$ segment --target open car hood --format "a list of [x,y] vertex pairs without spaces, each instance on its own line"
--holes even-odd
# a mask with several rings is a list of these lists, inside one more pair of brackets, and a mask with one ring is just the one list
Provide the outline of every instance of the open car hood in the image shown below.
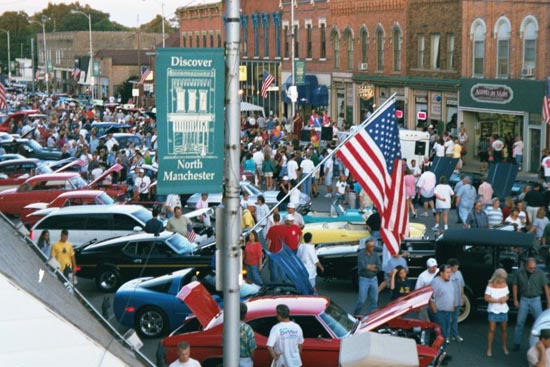
[[123,167],[119,164],[117,163],[108,169],[104,171],[101,175],[91,182],[91,183],[87,186],[91,188],[103,180],[109,175],[114,172],[118,172],[122,170]]
[[197,318],[203,328],[206,328],[213,318],[214,319],[221,311],[219,305],[205,287],[199,281],[193,281],[182,288],[178,293],[176,297],[185,303]]
[[390,321],[405,314],[418,309],[428,304],[433,294],[433,289],[429,286],[413,291],[407,295],[399,298],[389,303],[383,307],[362,318],[358,327],[355,333],[360,333],[372,331]]
[[81,168],[85,166],[86,164],[87,163],[82,160],[78,159],[76,159],[57,169],[54,173],[58,173],[67,171],[69,168],[77,166],[81,167]]
[[284,243],[280,252],[273,253],[266,250],[269,260],[273,262],[275,267],[279,268],[279,272],[282,282],[294,285],[297,290],[302,294],[307,295],[313,295],[313,289],[310,283],[308,274],[302,262],[293,251],[288,248]]

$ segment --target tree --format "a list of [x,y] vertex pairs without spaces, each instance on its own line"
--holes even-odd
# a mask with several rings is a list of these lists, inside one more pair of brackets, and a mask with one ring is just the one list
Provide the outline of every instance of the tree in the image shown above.
[[122,103],[126,103],[129,99],[132,99],[132,91],[134,84],[129,81],[137,81],[141,78],[140,77],[136,75],[132,75],[120,86],[116,92],[116,93],[121,95],[121,99]]

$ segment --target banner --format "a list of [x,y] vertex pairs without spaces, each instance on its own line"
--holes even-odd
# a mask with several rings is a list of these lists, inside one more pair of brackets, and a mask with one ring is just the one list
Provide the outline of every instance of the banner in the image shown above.
[[224,136],[225,70],[224,49],[162,48],[157,50],[155,77],[159,166],[157,185],[159,194],[185,194],[222,191],[224,159]]
[[306,69],[306,62],[302,60],[296,60],[295,63],[295,85],[304,85],[305,83]]

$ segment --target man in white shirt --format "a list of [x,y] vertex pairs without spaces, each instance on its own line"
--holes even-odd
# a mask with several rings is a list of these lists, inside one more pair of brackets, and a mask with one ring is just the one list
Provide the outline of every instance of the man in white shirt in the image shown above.
[[297,179],[297,175],[298,165],[295,159],[295,153],[292,153],[287,163],[287,174],[290,181],[295,180]]
[[183,341],[177,344],[177,349],[178,359],[171,363],[168,367],[201,367],[201,364],[197,360],[190,358],[190,346],[188,342]]
[[330,158],[325,161],[324,166],[324,173],[325,185],[327,189],[327,194],[324,196],[330,198],[332,197],[332,185],[333,173],[334,163],[332,158]]
[[301,355],[304,341],[303,332],[300,326],[290,320],[290,312],[288,306],[280,304],[276,306],[277,319],[279,323],[273,326],[270,332],[266,345],[269,353],[274,362],[273,367],[298,367],[302,366]]
[[308,232],[303,235],[304,244],[303,242],[298,248],[297,255],[304,265],[308,273],[310,283],[315,293],[317,293],[316,287],[317,267],[323,273],[324,269],[317,256],[314,245],[311,242],[312,238],[312,234]]
[[138,177],[135,179],[134,190],[134,197],[136,200],[136,195],[138,195],[140,201],[146,201],[148,200],[149,188],[151,181],[149,177],[144,174],[145,173],[144,169],[139,169]]
[[418,180],[417,185],[420,195],[420,199],[423,204],[424,208],[424,213],[421,214],[421,216],[428,216],[428,207],[432,208],[432,212],[434,212],[434,191],[436,183],[436,177],[434,173],[430,171],[425,171]]
[[[306,176],[313,172],[315,168],[315,166],[312,160],[311,159],[311,153],[307,153],[305,157],[300,164],[300,167],[304,176]],[[308,195],[311,195],[311,189],[313,176],[311,175],[308,179],[304,181],[303,185],[303,192]]]
[[114,137],[112,133],[108,133],[107,136],[107,138],[105,142],[105,146],[107,147],[108,151],[111,151],[113,146],[116,144],[117,145],[119,145],[117,140]]
[[[429,285],[438,272],[438,264],[436,258],[429,258],[426,263],[427,269],[421,273],[418,277],[416,282],[415,289],[419,289]],[[434,316],[429,307],[424,307],[419,310],[419,319],[424,320],[428,320],[432,319],[433,321]],[[428,318],[428,313],[430,315]]]
[[448,157],[453,157],[454,144],[453,139],[449,136],[448,132],[444,133],[444,140],[445,156]]

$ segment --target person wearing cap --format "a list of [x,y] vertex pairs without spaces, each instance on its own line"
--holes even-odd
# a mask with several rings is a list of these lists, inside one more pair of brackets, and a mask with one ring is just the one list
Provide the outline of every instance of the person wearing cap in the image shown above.
[[289,247],[293,251],[296,253],[302,237],[302,232],[299,226],[294,223],[294,215],[288,213],[285,217],[285,229],[282,236],[281,241]]
[[527,355],[527,359],[529,367],[550,367],[550,329],[541,329],[539,336],[539,341],[528,350]]
[[357,260],[357,267],[359,282],[359,290],[358,297],[353,314],[356,315],[360,315],[363,306],[366,300],[368,304],[367,313],[368,314],[376,310],[378,302],[378,284],[377,273],[381,270],[382,266],[381,260],[379,254],[374,252],[375,244],[375,239],[369,239],[366,243],[364,250],[359,250]]
[[242,229],[252,228],[255,224],[255,217],[256,209],[255,204],[251,202],[247,204],[247,208],[242,212]]
[[305,227],[305,223],[302,215],[296,211],[296,204],[292,202],[290,202],[287,206],[287,208],[288,214],[292,214],[294,218],[294,223],[300,227],[301,230]]
[[[434,258],[429,258],[426,263],[427,269],[422,272],[418,277],[416,282],[415,289],[419,289],[429,285],[433,279],[437,274],[439,270],[437,260]],[[419,310],[419,319],[424,320],[433,320],[435,316],[431,313],[431,309],[424,307]]]
[[149,196],[149,188],[151,183],[151,179],[145,175],[145,172],[143,168],[139,168],[138,175],[134,182],[134,199],[138,195],[140,201],[147,201]]
[[283,201],[283,199],[288,193],[292,188],[292,186],[289,181],[289,176],[283,176],[282,180],[279,185],[279,191],[276,199],[281,202],[280,206],[280,210],[286,210],[288,204],[290,200],[290,196],[286,197]]

